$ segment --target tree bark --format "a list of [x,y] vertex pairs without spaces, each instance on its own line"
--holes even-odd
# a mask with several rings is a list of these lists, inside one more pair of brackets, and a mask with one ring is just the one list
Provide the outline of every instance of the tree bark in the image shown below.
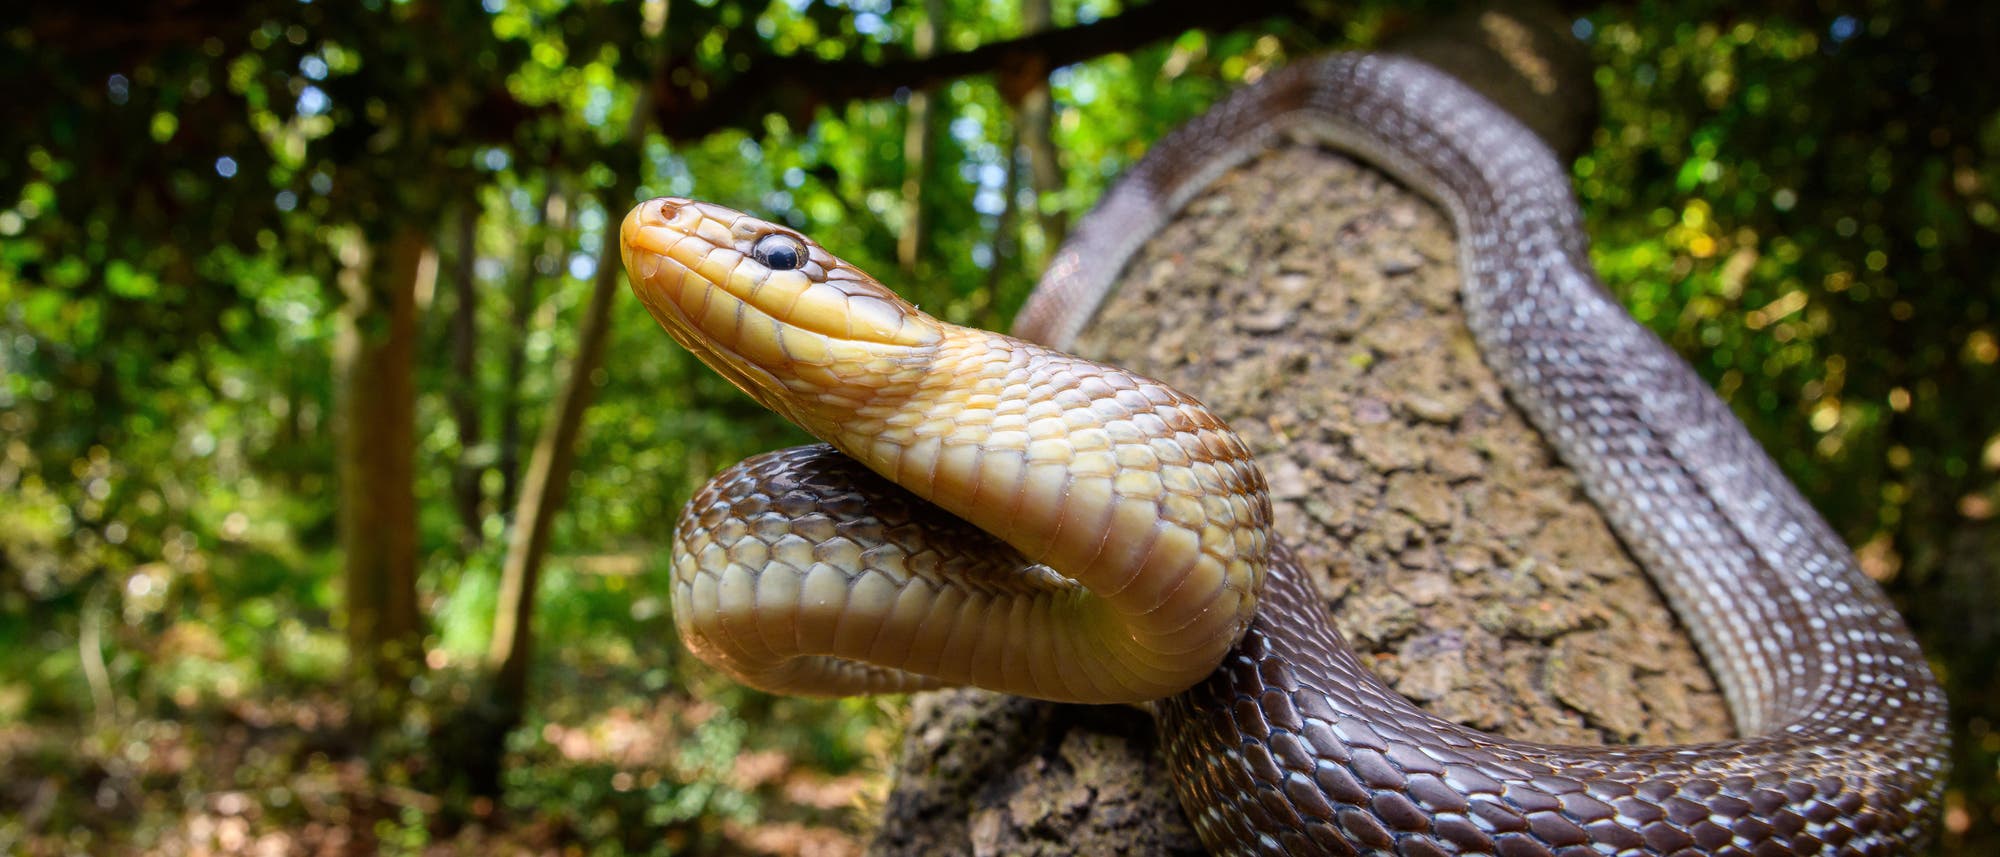
[[[1682,742],[1728,737],[1728,714],[1701,662],[1645,576],[1480,361],[1457,304],[1457,246],[1445,214],[1377,171],[1320,148],[1292,143],[1228,174],[1143,249],[1077,350],[1159,378],[1201,397],[1245,436],[1271,483],[1280,536],[1299,551],[1344,635],[1394,688],[1441,716],[1517,739],[1581,743]],[[873,852],[885,854],[1201,853],[1176,799],[1149,717],[1137,709],[1053,705],[972,690],[918,696]],[[1526,89],[1501,103],[1538,113],[1587,110],[1588,69],[1579,78]],[[1584,133],[1589,125],[1574,119],[1536,125],[1546,133]],[[1470,32],[1510,31],[1491,22]]]
[[521,475],[521,405],[520,388],[525,377],[526,344],[536,304],[536,284],[547,266],[552,272],[561,270],[563,248],[567,246],[569,200],[552,175],[541,206],[544,241],[540,253],[528,252],[519,278],[514,281],[510,296],[509,324],[500,416],[497,461],[502,481],[499,508],[511,512],[518,500]]
[[[923,191],[932,165],[935,135],[932,101],[935,94],[929,86],[911,91],[907,103],[904,149],[904,175],[901,191],[902,225],[897,244],[897,257],[900,268],[907,275],[916,273],[926,234],[927,219]],[[929,56],[935,49],[943,13],[942,0],[926,0],[926,14],[916,22],[913,34],[913,52],[920,58]]]
[[533,613],[541,566],[547,550],[553,518],[561,509],[585,413],[595,394],[610,328],[610,308],[623,278],[618,236],[623,213],[616,210],[629,194],[608,192],[605,225],[592,291],[581,323],[576,354],[559,395],[552,406],[529,461],[515,513],[500,583],[494,632],[486,659],[502,736],[519,722],[526,695],[529,666],[534,652]]
[[[1067,231],[1067,216],[1060,207],[1050,205],[1051,198],[1063,190],[1064,180],[1053,136],[1054,105],[1046,74],[1042,74],[1021,95],[1018,113],[1018,141],[1026,156],[1035,200],[1034,216],[1041,235],[1041,255],[1044,260]],[[1048,29],[1054,24],[1050,0],[1024,0],[1022,7],[1024,35],[1033,35]]]
[[1002,150],[1006,156],[1001,193],[1003,206],[996,219],[990,246],[991,254],[984,293],[979,302],[982,311],[974,323],[982,327],[993,328],[1002,325],[997,298],[1008,271],[1021,264],[1021,252],[1019,202],[1022,160],[1020,148],[1022,129],[1018,122],[1006,132],[1008,139]]
[[[1047,69],[1033,62],[1003,72],[996,83],[1003,101],[1009,106],[1014,120],[1006,135],[1002,205],[991,240],[991,263],[981,306],[983,311],[975,323],[985,327],[996,327],[1001,324],[998,296],[1010,271],[1027,265],[1021,210],[1022,166],[1033,157],[1027,150],[1031,141],[1040,143],[1038,151],[1052,155],[1048,138],[1051,107]],[[1051,13],[1048,0],[1023,0],[1021,7],[1024,35],[1032,35],[1049,27]],[[1040,183],[1036,183],[1037,203],[1029,216],[1038,216]],[[1038,171],[1031,180],[1045,178]]]
[[343,554],[351,696],[357,723],[365,729],[396,718],[408,696],[408,680],[422,670],[421,619],[417,603],[417,512],[413,486],[415,446],[414,371],[417,331],[417,293],[436,278],[435,250],[422,230],[405,226],[379,246],[369,246],[359,235],[348,238],[343,249],[339,285],[346,302],[340,311],[334,352],[339,394],[340,538]]
[[459,441],[459,456],[453,471],[453,499],[463,532],[462,540],[469,549],[483,542],[483,494],[481,478],[486,462],[483,455],[477,359],[477,289],[474,281],[479,207],[475,199],[466,202],[458,213],[454,238],[455,254],[452,277],[455,298],[450,331],[453,371],[456,382],[448,397]]
[[652,106],[657,129],[671,141],[694,141],[725,128],[755,129],[771,113],[786,113],[797,126],[810,122],[808,110],[837,109],[854,100],[887,97],[901,89],[927,88],[961,77],[994,72],[1029,63],[1049,69],[1134,49],[1196,29],[1222,33],[1265,18],[1311,14],[1304,0],[1239,0],[1225,4],[1203,0],[1153,0],[1110,17],[960,51],[942,52],[929,58],[899,57],[881,60],[853,56],[830,60],[808,53],[748,58],[749,65],[722,82],[701,75],[674,80],[680,65],[663,68],[651,91],[660,96]]

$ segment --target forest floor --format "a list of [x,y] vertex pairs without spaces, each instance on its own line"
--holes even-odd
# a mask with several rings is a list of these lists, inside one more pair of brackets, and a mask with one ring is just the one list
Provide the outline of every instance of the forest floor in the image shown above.
[[[881,706],[843,712],[821,710],[841,703],[802,703],[752,695],[748,707],[804,727],[754,742],[741,712],[682,693],[606,694],[604,688],[642,686],[558,669],[565,679],[540,701],[530,723],[510,737],[503,765],[504,797],[468,797],[435,764],[430,731],[418,717],[368,755],[347,726],[347,704],[327,692],[206,704],[108,723],[36,721],[0,725],[0,853],[35,855],[89,854],[252,855],[384,853],[426,855],[696,853],[743,855],[856,855],[883,797],[890,737]],[[846,731],[812,731],[811,723],[840,722]]]

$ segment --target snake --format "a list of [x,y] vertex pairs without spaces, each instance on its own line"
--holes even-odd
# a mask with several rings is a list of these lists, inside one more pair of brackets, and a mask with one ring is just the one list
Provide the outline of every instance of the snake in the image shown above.
[[[797,230],[710,203],[670,197],[639,203],[621,225],[622,256],[635,294],[670,335],[754,398],[825,442],[756,456],[719,474],[687,503],[673,537],[672,617],[690,651],[745,683],[778,692],[831,696],[967,685],[1063,702],[1153,702],[1174,787],[1202,843],[1215,854],[1893,854],[1924,848],[1940,805],[1948,748],[1945,698],[1916,641],[1878,584],[1684,359],[1625,312],[1596,277],[1565,167],[1534,133],[1445,72],[1396,55],[1334,54],[1279,68],[1163,138],[1105,194],[1059,249],[1008,336],[935,320]],[[1464,274],[1459,298],[1474,340],[1515,404],[1555,450],[1675,611],[1728,699],[1739,739],[1675,746],[1573,746],[1504,739],[1428,714],[1389,688],[1348,648],[1292,550],[1274,534],[1264,479],[1243,443],[1193,397],[1136,374],[1066,354],[1150,236],[1223,174],[1284,138],[1302,138],[1360,157],[1440,205],[1456,229]]]

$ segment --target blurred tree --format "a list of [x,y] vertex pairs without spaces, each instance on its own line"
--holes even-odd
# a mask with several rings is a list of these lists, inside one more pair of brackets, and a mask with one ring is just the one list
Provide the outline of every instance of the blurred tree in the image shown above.
[[451,242],[453,251],[450,271],[453,299],[449,339],[454,380],[448,396],[459,445],[458,460],[451,475],[453,500],[463,532],[462,539],[468,548],[476,548],[483,539],[485,494],[481,477],[491,449],[482,443],[483,425],[478,367],[478,287],[475,271],[480,210],[470,201],[461,201],[454,206]]
[[436,275],[436,256],[422,231],[406,225],[380,245],[351,234],[339,253],[345,266],[338,279],[346,300],[339,322],[333,366],[339,384],[336,418],[339,433],[340,545],[344,566],[346,623],[352,671],[350,688],[358,721],[371,726],[400,717],[410,681],[422,668],[421,645],[423,626],[417,595],[417,509],[415,497],[415,360],[419,290],[429,291]]
[[[1032,208],[1038,232],[1036,243],[1042,250],[1035,263],[1026,267],[1038,271],[1040,258],[1050,252],[1067,232],[1067,218],[1060,204],[1064,184],[1059,153],[1053,136],[1054,106],[1046,72],[1044,68],[1038,73],[1025,76],[1026,85],[1018,97],[1020,152],[1016,155],[1027,159],[1034,202]],[[1053,24],[1053,11],[1049,0],[1022,0],[1023,32],[1029,36],[1049,29]]]
[[[528,694],[529,671],[534,653],[534,605],[555,516],[561,508],[575,462],[577,442],[585,413],[603,379],[602,362],[609,338],[612,303],[624,281],[619,235],[622,218],[606,216],[593,285],[578,333],[576,354],[530,458],[502,571],[494,629],[485,664],[492,674],[491,714],[495,726],[485,746],[476,748],[477,757],[497,761],[505,751],[504,737],[520,723]],[[608,212],[631,196],[630,181],[616,183],[604,195]],[[498,778],[473,784],[483,794],[497,794]],[[634,132],[638,131],[644,115],[635,111]]]
[[570,238],[570,213],[573,209],[557,175],[546,177],[547,184],[540,206],[543,239],[511,284],[510,313],[503,328],[504,372],[501,389],[498,467],[501,480],[499,504],[511,517],[517,502],[521,475],[520,452],[522,448],[521,394],[527,357],[527,340],[533,328],[530,316],[536,306],[537,280],[547,272],[559,271],[564,263]]
[[[359,714],[395,718],[410,678],[422,669],[415,478],[417,314],[429,298],[437,264],[430,236],[445,202],[472,187],[469,150],[481,140],[509,138],[526,113],[483,58],[505,52],[481,10],[405,3],[386,10],[331,10],[306,4],[272,3],[236,7],[158,8],[102,28],[83,10],[47,7],[8,27],[10,40],[35,43],[49,87],[9,104],[24,122],[39,111],[68,112],[61,131],[0,177],[0,195],[46,195],[63,208],[25,223],[50,264],[72,266],[78,287],[103,293],[126,317],[99,328],[122,339],[87,360],[131,360],[114,371],[90,370],[103,394],[87,413],[47,413],[49,427],[74,431],[105,450],[129,448],[159,422],[145,417],[136,432],[119,430],[118,388],[175,365],[180,347],[198,364],[228,352],[252,355],[270,335],[249,325],[263,315],[257,278],[237,273],[245,258],[306,273],[333,287],[325,302],[341,306],[330,378],[337,377],[339,537],[346,566],[345,609]],[[69,242],[64,232],[80,228],[117,241]],[[118,486],[144,497],[149,490],[143,477]],[[122,172],[121,181],[107,181],[100,164]],[[210,368],[193,379],[214,384]],[[62,467],[60,453],[40,460]],[[289,414],[312,410],[294,401]],[[222,215],[187,217],[189,209]]]
[[[897,247],[898,262],[905,276],[916,273],[925,237],[925,188],[931,185],[936,126],[931,105],[934,95],[930,87],[920,87],[911,92],[906,100],[907,113],[903,147],[904,175],[902,185],[902,221]],[[941,0],[925,0],[925,15],[916,22],[912,36],[912,53],[920,60],[935,53],[939,29],[942,25],[944,4]]]
[[1992,665],[2000,654],[2000,621],[1991,600],[2000,572],[1992,556],[1970,561],[1950,553],[1989,539],[2000,485],[2000,408],[1975,391],[2000,390],[2000,355],[1994,347],[2000,284],[1992,252],[2000,227],[2000,91],[1984,83],[2000,74],[2000,8],[1976,3],[1810,5],[1770,17],[1736,18],[1725,4],[1652,8],[1632,18],[1592,18],[1607,112],[1595,149],[1577,163],[1580,190],[1596,228],[1599,265],[1628,306],[1695,362],[1905,609],[1948,683],[1960,754],[1947,832],[1977,843],[2000,837],[2000,743],[1992,729],[2000,703]]

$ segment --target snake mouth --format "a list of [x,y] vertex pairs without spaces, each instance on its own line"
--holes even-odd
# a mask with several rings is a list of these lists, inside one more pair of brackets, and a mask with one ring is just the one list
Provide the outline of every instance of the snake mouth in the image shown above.
[[[941,338],[937,323],[886,288],[794,231],[723,207],[677,198],[658,198],[637,205],[621,225],[621,249],[636,292],[663,322],[669,320],[660,312],[671,305],[693,333],[748,358],[810,363],[833,342],[912,347],[931,345]],[[780,269],[759,251],[759,242],[775,236],[788,243],[795,254],[781,259],[792,267]]]
[[[682,261],[687,254],[676,255],[672,249],[686,237],[663,230],[640,228],[640,208],[630,213],[621,227],[621,254],[635,295],[670,336],[739,388],[761,401],[772,402],[769,394],[785,390],[785,385],[763,361],[739,352],[732,325],[726,326],[708,319],[707,311],[712,304],[726,314],[738,316],[727,293],[713,286],[706,277]],[[713,335],[723,329],[728,335]]]

